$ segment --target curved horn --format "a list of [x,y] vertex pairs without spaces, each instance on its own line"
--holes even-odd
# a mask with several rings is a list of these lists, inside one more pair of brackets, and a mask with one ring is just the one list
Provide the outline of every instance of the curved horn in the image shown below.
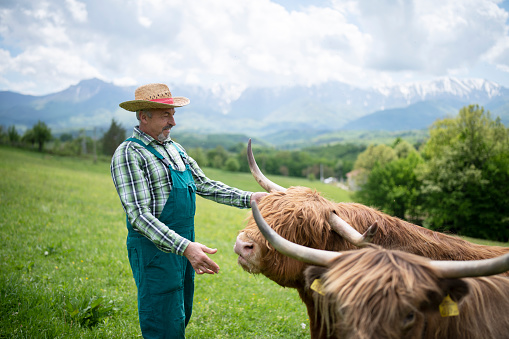
[[309,264],[321,266],[327,266],[330,261],[339,257],[341,253],[310,248],[293,243],[283,238],[272,229],[263,218],[257,206],[256,202],[252,201],[252,208],[253,216],[261,232],[271,245],[279,252],[289,257]]
[[509,253],[493,258],[480,260],[462,261],[436,261],[434,260],[430,261],[430,265],[439,271],[444,278],[454,278],[477,277],[494,275],[509,271]]
[[260,170],[255,160],[252,152],[251,143],[251,139],[249,139],[247,149],[247,153],[248,161],[251,173],[259,184],[263,188],[268,192],[275,191],[279,191],[283,192],[287,190],[285,188],[274,183],[265,177]]
[[364,247],[370,243],[378,230],[378,225],[377,220],[368,228],[364,234],[361,234],[350,225],[332,211],[331,213],[329,221],[332,229],[353,245],[360,247]]

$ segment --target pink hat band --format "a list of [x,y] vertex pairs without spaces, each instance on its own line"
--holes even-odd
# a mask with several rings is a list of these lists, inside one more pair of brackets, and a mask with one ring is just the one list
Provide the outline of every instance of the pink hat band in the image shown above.
[[174,102],[173,98],[163,98],[159,99],[153,99],[149,101],[160,103],[173,105],[174,103]]

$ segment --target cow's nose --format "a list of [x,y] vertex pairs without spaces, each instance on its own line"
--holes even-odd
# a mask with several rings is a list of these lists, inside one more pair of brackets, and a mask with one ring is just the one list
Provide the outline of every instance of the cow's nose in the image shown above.
[[254,243],[250,242],[247,242],[242,240],[237,237],[237,239],[234,248],[235,253],[239,255],[245,256],[249,256],[252,252],[254,248]]

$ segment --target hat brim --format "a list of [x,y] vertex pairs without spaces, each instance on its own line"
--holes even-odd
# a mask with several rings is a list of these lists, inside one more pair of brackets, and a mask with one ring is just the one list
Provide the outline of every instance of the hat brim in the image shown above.
[[167,104],[161,103],[145,100],[133,100],[120,103],[119,106],[124,109],[130,111],[135,112],[139,110],[150,109],[158,109],[169,108],[180,107],[190,104],[190,99],[183,97],[173,97],[174,104]]

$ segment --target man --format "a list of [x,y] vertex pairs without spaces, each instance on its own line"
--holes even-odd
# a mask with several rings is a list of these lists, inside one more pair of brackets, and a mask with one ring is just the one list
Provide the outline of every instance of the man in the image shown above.
[[252,199],[257,201],[268,193],[243,191],[207,178],[196,162],[188,156],[182,147],[170,139],[170,129],[176,125],[174,118],[175,108],[189,104],[190,100],[184,97],[173,97],[167,86],[163,84],[148,84],[135,89],[135,100],[122,102],[119,107],[135,112],[139,123],[130,137],[118,147],[113,156],[111,166],[112,177],[127,217],[128,236],[127,241],[128,256],[138,291],[138,307],[140,326],[144,338],[185,338],[185,329],[191,316],[194,290],[194,274],[218,274],[219,266],[206,255],[218,251],[194,241],[195,194],[217,202],[241,208],[250,208]]

